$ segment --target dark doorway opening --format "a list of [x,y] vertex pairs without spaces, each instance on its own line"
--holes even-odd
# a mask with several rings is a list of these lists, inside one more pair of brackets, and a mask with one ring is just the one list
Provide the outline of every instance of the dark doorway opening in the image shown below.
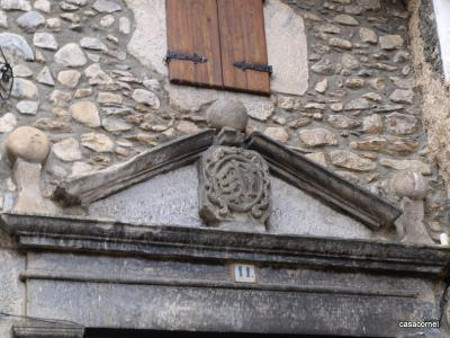
[[314,336],[296,335],[270,334],[260,334],[238,333],[228,333],[206,332],[194,332],[172,331],[137,330],[127,330],[105,329],[87,329],[83,338],[352,338],[347,336],[326,336],[318,335]]

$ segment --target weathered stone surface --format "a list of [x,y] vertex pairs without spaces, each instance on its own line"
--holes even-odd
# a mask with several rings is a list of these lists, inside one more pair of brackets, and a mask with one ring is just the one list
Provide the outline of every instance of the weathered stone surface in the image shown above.
[[51,4],[49,0],[36,0],[33,5],[34,8],[42,12],[47,13],[51,13]]
[[59,90],[55,90],[50,93],[50,97],[49,98],[51,103],[58,106],[63,105],[64,105],[69,102],[72,98],[72,94],[68,92],[66,92]]
[[132,94],[132,98],[138,103],[144,104],[154,109],[159,109],[160,107],[160,101],[158,97],[152,92],[147,90],[141,89],[135,89]]
[[36,11],[31,11],[22,15],[16,20],[18,25],[22,28],[28,32],[33,32],[39,28],[44,26],[46,21],[44,16],[38,12]]
[[346,14],[340,14],[336,16],[335,16],[333,20],[334,22],[342,25],[353,26],[358,26],[359,24],[358,20],[351,16]]
[[120,17],[119,20],[119,29],[120,33],[127,35],[131,33],[131,24],[130,20],[126,17]]
[[94,170],[94,167],[88,164],[89,163],[81,162],[78,161],[73,163],[72,169],[71,176],[77,176],[85,174],[90,172]]
[[0,10],[0,28],[8,28],[8,20],[7,15],[4,11]]
[[417,128],[417,119],[413,116],[404,114],[394,113],[387,116],[386,119],[387,126],[389,131],[395,134],[401,135],[405,135],[410,134],[415,132]]
[[7,10],[12,10],[29,11],[32,9],[29,1],[27,0],[1,0],[0,5],[2,9]]
[[78,88],[74,95],[74,98],[83,98],[88,97],[94,94],[92,88]]
[[116,94],[108,92],[100,92],[98,95],[97,102],[102,105],[109,106],[121,106],[123,102],[123,96],[119,94]]
[[96,152],[112,152],[114,148],[114,142],[107,136],[103,134],[97,133],[89,133],[81,135],[81,144],[85,147]]
[[323,59],[321,60],[313,65],[312,64],[311,70],[316,73],[318,74],[325,75],[331,75],[329,74],[333,73],[334,69],[333,65],[329,59]]
[[357,127],[361,125],[361,123],[359,119],[354,118],[342,115],[331,115],[328,117],[328,121],[333,127],[343,129],[352,129]]
[[405,154],[413,152],[417,147],[417,143],[404,138],[397,137],[393,136],[368,136],[360,139],[360,140],[351,142],[350,146],[355,149],[361,150],[378,151],[383,153],[392,154]]
[[24,100],[26,101],[21,101],[16,105],[16,109],[22,114],[32,115],[36,115],[39,106],[39,102],[35,101],[30,101]]
[[346,104],[344,109],[348,111],[357,110],[366,110],[371,108],[371,106],[368,100],[364,98],[360,98],[352,100]]
[[100,22],[99,22],[101,27],[106,28],[107,28],[113,25],[115,21],[115,16],[110,14],[108,14],[101,18]]
[[53,34],[49,33],[42,33],[38,32],[40,33],[35,33],[33,39],[33,44],[38,47],[45,49],[53,50],[57,50],[58,48],[58,44]]
[[145,79],[143,82],[144,87],[149,90],[152,91],[157,91],[161,89],[161,86],[158,80],[154,79]]
[[52,151],[57,158],[65,162],[71,162],[79,160],[82,158],[82,155],[79,144],[77,140],[73,138],[67,139],[54,144],[52,147]]
[[407,197],[413,200],[423,200],[428,192],[428,181],[418,172],[417,172],[410,169],[406,170],[402,170],[394,175],[391,181],[392,187],[396,194],[400,197]]
[[361,27],[359,31],[359,34],[362,42],[364,42],[372,44],[376,44],[378,41],[378,36],[376,32],[370,28],[365,27]]
[[348,53],[345,53],[342,57],[342,65],[346,68],[353,70],[355,70],[359,68],[360,67],[360,63],[356,57],[356,56],[353,55]]
[[345,87],[352,89],[359,89],[365,86],[365,80],[361,78],[350,78],[345,81]]
[[322,94],[325,93],[328,88],[328,79],[326,78],[321,81],[320,81],[315,85],[314,89],[318,92]]
[[396,87],[403,89],[413,89],[414,87],[414,78],[410,78],[404,79],[406,78],[393,77],[388,78],[393,82]]
[[328,42],[330,46],[346,50],[348,50],[352,49],[353,46],[352,43],[348,40],[340,38],[334,37],[330,39],[329,40]]
[[18,77],[25,78],[31,77],[33,74],[33,73],[27,66],[20,64],[13,67],[13,71],[14,77]]
[[33,127],[23,126],[14,130],[8,137],[5,143],[5,149],[8,157],[13,164],[18,157],[29,162],[43,163],[47,157],[50,150],[50,143],[46,135],[41,131]]
[[380,47],[385,50],[392,50],[403,47],[404,43],[404,39],[399,35],[384,35],[379,38]]
[[86,6],[87,2],[87,0],[65,0],[66,2],[77,6],[80,7]]
[[234,128],[239,131],[244,131],[247,125],[248,120],[248,116],[246,108],[242,102],[234,100],[219,99],[212,104],[209,108],[207,112],[207,117],[208,125],[215,128],[219,130],[224,127],[230,127]]
[[396,89],[391,95],[389,98],[392,102],[399,103],[403,103],[412,104],[414,100],[414,92],[411,90]]
[[12,97],[15,97],[21,99],[28,99],[30,100],[39,98],[38,97],[38,90],[36,85],[31,81],[24,79],[18,78],[14,80],[13,88],[11,94]]
[[0,133],[7,133],[11,132],[15,128],[17,124],[17,120],[14,114],[10,113],[7,113],[0,117]]
[[46,65],[39,73],[36,78],[37,82],[50,86],[54,86],[55,83],[52,75],[49,68]]
[[363,119],[363,131],[366,133],[374,134],[376,133],[380,133],[383,129],[383,120],[381,116],[377,114],[372,114],[374,115],[365,116]]
[[[288,5],[279,1],[268,0],[265,4],[264,9],[264,16],[268,57],[272,66],[277,70],[277,76],[271,79],[271,90],[281,93],[296,95],[303,95],[306,91],[308,87],[308,80],[307,43],[305,27],[302,16],[299,15]],[[291,60],[291,62],[284,62],[287,60]],[[290,46],[290,48],[285,48],[285,46]]]
[[264,134],[281,143],[287,143],[288,139],[289,139],[289,135],[286,130],[282,127],[268,127],[264,132]]
[[[271,188],[268,164],[258,152],[235,147],[213,146],[203,154],[199,166],[199,215],[207,225],[219,225],[226,229],[262,231],[266,231],[266,224],[272,212]],[[251,184],[243,186],[239,189],[230,191],[228,187],[231,182],[254,182]]]
[[34,61],[35,57],[33,51],[25,39],[21,36],[16,34],[8,33],[0,33],[0,47],[5,50],[6,49],[14,50],[19,52],[25,60],[30,61]]
[[325,167],[327,167],[327,162],[325,156],[326,155],[322,152],[315,152],[313,153],[305,154],[305,157]]
[[114,83],[113,79],[109,76],[102,70],[100,65],[97,63],[91,65],[84,70],[84,74],[88,77],[90,86],[91,85],[109,85]]
[[80,40],[80,44],[82,48],[90,50],[99,51],[107,51],[108,49],[106,45],[99,39],[94,37],[85,37]]
[[97,11],[103,13],[111,13],[119,11],[121,11],[121,7],[119,4],[114,1],[110,0],[96,0],[92,7]]
[[76,88],[78,84],[81,77],[81,73],[79,71],[73,70],[68,70],[59,72],[57,79],[60,83],[70,88]]
[[72,131],[72,127],[69,123],[48,118],[41,118],[36,121],[35,126],[37,128],[44,131],[55,131],[68,132]]
[[70,111],[73,118],[77,121],[87,126],[92,127],[99,127],[101,124],[100,118],[98,112],[97,106],[93,102],[87,101],[82,101],[74,103],[70,108]]
[[336,134],[331,131],[327,129],[321,128],[316,128],[314,129],[300,130],[299,135],[300,141],[306,145],[312,147],[328,145],[338,145],[338,140]]
[[61,19],[57,18],[49,18],[46,22],[46,27],[50,29],[55,31],[59,31],[61,27],[62,23]]
[[84,53],[78,44],[74,43],[68,43],[58,50],[54,56],[55,62],[68,67],[78,67],[83,66],[87,63],[87,59]]
[[197,125],[192,122],[188,121],[181,121],[177,127],[177,131],[178,130],[183,133],[190,134],[199,132],[200,130],[197,126]]
[[113,117],[109,117],[102,120],[102,125],[104,129],[110,132],[118,132],[131,130],[133,126],[125,122],[121,119]]
[[415,160],[396,160],[384,158],[380,160],[380,165],[398,170],[403,170],[410,169],[414,171],[420,172],[423,175],[431,175],[431,166],[428,164],[421,161]]
[[374,170],[376,167],[376,163],[368,159],[362,158],[356,154],[348,151],[338,150],[328,153],[331,163],[337,167],[344,168],[350,170],[361,172],[366,172]]

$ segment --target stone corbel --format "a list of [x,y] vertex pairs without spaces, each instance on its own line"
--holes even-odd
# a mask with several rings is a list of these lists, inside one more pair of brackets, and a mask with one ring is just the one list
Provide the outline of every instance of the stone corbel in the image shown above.
[[394,175],[391,181],[392,188],[396,195],[401,198],[401,207],[403,211],[403,214],[397,222],[398,229],[398,233],[402,241],[406,242],[422,244],[434,244],[428,232],[424,223],[424,202],[428,189],[428,181],[418,172],[410,170],[403,170],[405,171],[400,171]]
[[43,197],[41,190],[41,182],[42,166],[47,158],[51,148],[50,143],[46,135],[41,131],[33,127],[24,126],[16,129],[8,136],[5,145],[5,152],[13,168],[13,175],[18,187],[18,194],[14,205],[12,211],[20,213],[40,213],[53,214],[59,212],[59,208],[50,200]]

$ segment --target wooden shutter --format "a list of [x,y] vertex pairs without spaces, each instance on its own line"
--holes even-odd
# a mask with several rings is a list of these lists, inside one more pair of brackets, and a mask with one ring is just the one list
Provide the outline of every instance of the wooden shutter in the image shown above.
[[222,75],[217,10],[217,0],[166,0],[167,14],[167,27],[168,47],[169,51],[187,54],[198,54],[207,58],[207,62],[201,63],[195,63],[191,61],[172,59],[169,62],[169,78],[171,82],[176,83],[194,84],[195,85],[211,87],[223,87]]
[[230,89],[264,94],[270,96],[270,74],[266,72],[262,72],[248,69],[246,70],[241,70],[235,67],[233,63],[244,61],[248,63],[264,64],[267,65],[268,61],[266,43],[264,26],[263,5],[263,0],[217,0],[219,20],[219,29],[221,44],[221,49],[224,87]]

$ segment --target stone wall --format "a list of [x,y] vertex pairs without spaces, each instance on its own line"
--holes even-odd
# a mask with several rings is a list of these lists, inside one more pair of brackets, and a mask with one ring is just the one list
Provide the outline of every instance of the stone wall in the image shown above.
[[[12,98],[1,104],[0,130],[2,141],[18,125],[33,125],[47,133],[53,143],[53,149],[45,169],[46,194],[50,194],[55,183],[62,178],[110,166],[165,141],[206,128],[205,111],[215,98],[224,97],[243,100],[252,118],[247,131],[259,130],[303,153],[312,159],[375,193],[390,198],[387,182],[398,169],[413,168],[430,177],[434,188],[429,200],[427,212],[430,224],[441,217],[442,202],[446,196],[441,192],[437,169],[429,155],[428,141],[421,119],[422,94],[415,85],[408,27],[409,15],[402,1],[366,0],[308,0],[296,1],[266,0],[266,27],[274,27],[275,17],[267,14],[274,7],[279,15],[276,19],[305,35],[307,49],[295,55],[305,60],[306,69],[296,66],[307,79],[306,87],[294,92],[278,86],[270,98],[168,84],[166,67],[157,53],[165,52],[165,17],[163,0],[76,0],[56,1],[1,0],[0,41],[13,65],[16,78]],[[1,192],[7,197],[15,194],[16,187],[8,163],[0,161]],[[277,66],[276,54],[281,52],[269,43],[269,61]],[[303,64],[296,57],[283,63],[293,66]],[[267,35],[276,40],[276,32],[270,31]],[[277,70],[276,66],[272,83],[277,82]]]

